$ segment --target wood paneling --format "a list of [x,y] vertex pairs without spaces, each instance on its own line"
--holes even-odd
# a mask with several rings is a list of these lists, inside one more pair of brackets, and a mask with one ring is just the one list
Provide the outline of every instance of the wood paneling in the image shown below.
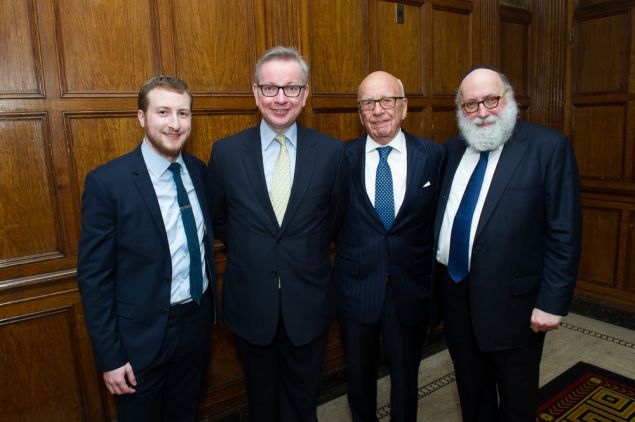
[[450,109],[434,109],[432,115],[432,138],[439,143],[441,143],[454,136],[458,133],[458,130],[456,122],[456,113],[454,108]]
[[625,280],[624,289],[628,291],[633,295],[635,295],[635,211],[631,211],[628,215],[628,224],[626,228],[627,236],[626,259]]
[[[256,26],[252,0],[214,1],[214,7],[209,7],[209,0],[193,0],[184,2],[177,0],[173,0],[173,25],[175,37],[175,55],[176,73],[189,84],[193,92],[228,93],[237,93],[250,94],[253,77],[252,67],[243,64],[254,62],[257,55],[255,48],[255,32]],[[222,28],[240,28],[240,30],[218,30]]]
[[[618,264],[618,246],[621,214],[618,210],[591,208],[585,208],[583,214],[583,242],[581,262],[579,273],[580,282],[598,284],[610,287],[615,287]],[[601,248],[597,248],[598,243],[604,246]]]
[[236,112],[231,114],[202,112],[194,112],[193,121],[192,133],[185,147],[186,150],[205,162],[209,160],[213,142],[249,127],[255,126],[258,122],[255,111],[250,111]]
[[0,266],[15,265],[35,260],[41,260],[62,256],[64,253],[57,215],[54,174],[51,167],[51,152],[45,114],[31,115],[0,116],[0,154],[3,158],[3,164],[0,168],[0,192],[2,192],[2,202],[0,211]]
[[351,140],[358,137],[364,130],[359,117],[358,113],[355,109],[354,111],[336,112],[316,112],[314,116],[314,124],[316,129],[333,137],[346,141]]
[[500,34],[500,69],[508,78],[513,88],[516,96],[528,97],[530,91],[529,82],[530,63],[529,62],[530,46],[529,42],[530,18],[529,14],[518,9],[514,9],[505,13],[501,13]]
[[424,55],[422,30],[423,24],[423,7],[402,4],[404,11],[404,24],[396,23],[397,3],[379,1],[378,16],[378,69],[386,71],[394,75],[401,80],[405,87],[407,94],[423,94],[423,80],[425,76],[423,69],[423,59]]
[[[0,353],[3,369],[11,368],[10,376],[11,382],[0,383],[0,397],[2,397],[2,419],[8,421],[83,421],[87,416],[83,407],[84,400],[82,388],[82,378],[81,359],[77,342],[78,336],[74,329],[75,319],[72,308],[68,307],[39,313],[28,313],[14,319],[0,321]],[[3,378],[8,381],[9,373],[3,370]]]
[[[4,0],[0,12],[0,38],[4,47],[0,49],[0,72],[3,76],[0,86],[0,98],[5,97],[39,96],[43,95],[41,88],[41,69],[39,39],[34,13],[35,9],[33,1]],[[20,46],[14,49],[13,46]]]
[[629,64],[631,36],[631,21],[629,13],[621,13],[616,15],[606,17],[602,16],[592,19],[577,21],[574,49],[575,64],[574,83],[574,94],[605,92],[625,92],[628,86]]
[[440,8],[432,8],[433,41],[432,88],[432,94],[436,96],[441,95],[454,95],[461,75],[472,65],[473,61],[471,45],[472,37],[472,17],[469,11]]
[[62,88],[64,93],[73,94],[94,94],[110,95],[114,93],[136,95],[139,85],[151,75],[159,73],[161,68],[159,62],[156,11],[153,6],[155,2],[149,0],[141,1],[114,0],[106,1],[92,0],[88,2],[84,0],[53,0],[55,5],[56,29],[63,83]]
[[315,0],[309,2],[311,53],[312,76],[313,94],[356,94],[358,83],[369,73],[368,44],[368,2],[329,0]]
[[625,137],[625,107],[621,105],[598,105],[594,106],[574,107],[573,114],[572,141],[579,164],[580,173],[582,178],[606,180],[623,180]]

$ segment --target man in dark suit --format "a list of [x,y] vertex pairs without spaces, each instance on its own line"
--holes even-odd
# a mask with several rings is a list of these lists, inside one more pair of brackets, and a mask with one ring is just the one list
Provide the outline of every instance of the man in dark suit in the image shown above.
[[454,365],[464,421],[534,421],[537,404],[539,369],[545,332],[556,329],[569,308],[577,275],[581,237],[581,213],[579,175],[573,151],[565,136],[546,128],[519,121],[512,89],[506,77],[490,66],[481,65],[470,70],[461,81],[457,94],[457,119],[462,135],[446,141],[447,162],[436,221],[438,271],[443,298],[445,332],[448,346]]
[[295,123],[308,97],[308,65],[294,48],[274,47],[264,53],[256,65],[253,93],[262,117],[260,125],[215,142],[209,162],[210,187],[213,191],[213,213],[216,235],[226,245],[228,255],[223,278],[222,314],[224,322],[234,335],[236,348],[245,370],[251,421],[315,421],[317,385],[329,327],[334,315],[335,291],[332,283],[328,248],[340,224],[345,198],[345,167],[342,143]]
[[425,338],[431,285],[431,273],[434,218],[443,152],[442,147],[431,141],[415,137],[401,129],[401,123],[406,117],[407,103],[402,82],[386,72],[370,73],[361,83],[358,90],[359,116],[367,132],[347,145],[346,156],[348,170],[349,198],[346,218],[337,241],[334,267],[338,293],[338,321],[347,364],[348,399],[353,421],[376,421],[376,387],[380,334],[383,338],[384,360],[391,376],[391,421],[417,421],[417,383],[422,344]]
[[210,355],[214,289],[212,231],[204,163],[181,150],[191,132],[192,98],[185,82],[170,76],[157,76],[145,82],[138,95],[138,119],[146,134],[140,146],[133,151],[91,171],[86,177],[82,208],[82,228],[79,246],[77,278],[84,308],[85,319],[92,342],[97,368],[101,371],[107,388],[115,397],[118,421],[196,421]]

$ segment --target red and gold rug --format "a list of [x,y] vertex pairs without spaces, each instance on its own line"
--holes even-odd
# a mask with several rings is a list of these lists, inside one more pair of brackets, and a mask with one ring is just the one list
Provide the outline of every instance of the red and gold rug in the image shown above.
[[577,421],[592,422],[635,421],[635,381],[601,368],[583,362],[579,362],[541,388],[540,393],[540,404],[536,421],[541,422],[547,421],[551,422],[562,421],[570,422]]

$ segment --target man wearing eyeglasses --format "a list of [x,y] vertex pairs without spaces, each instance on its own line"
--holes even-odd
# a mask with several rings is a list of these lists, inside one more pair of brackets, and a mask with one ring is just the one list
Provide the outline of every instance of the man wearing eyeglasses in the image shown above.
[[510,83],[504,75],[491,66],[479,65],[467,72],[462,79],[456,97],[456,115],[461,135],[446,141],[447,161],[435,227],[439,282],[441,286],[445,335],[453,362],[464,421],[535,421],[536,415],[539,369],[545,333],[558,328],[571,303],[578,269],[581,237],[581,211],[578,169],[571,146],[565,136],[546,128],[525,123],[517,119],[518,110]]
[[334,268],[338,290],[338,322],[347,365],[348,399],[353,421],[376,421],[376,385],[380,338],[383,338],[384,361],[391,375],[391,420],[395,422],[416,421],[417,409],[417,384],[422,345],[425,338],[429,301],[431,297],[431,272],[434,217],[443,153],[442,147],[433,142],[416,137],[400,129],[407,112],[407,101],[401,81],[386,72],[378,71],[367,76],[358,87],[358,113],[367,132],[348,144],[346,153],[349,189],[349,203],[345,221],[337,241]]
[[215,235],[227,246],[227,259],[223,281],[222,317],[234,336],[236,349],[244,367],[251,421],[316,421],[316,399],[320,370],[325,350],[328,329],[335,312],[335,293],[331,275],[328,249],[341,223],[346,197],[344,144],[296,123],[308,96],[308,65],[294,48],[274,47],[264,53],[256,65],[253,93],[262,118],[260,125],[216,142],[213,147],[208,169],[213,195],[213,215]]

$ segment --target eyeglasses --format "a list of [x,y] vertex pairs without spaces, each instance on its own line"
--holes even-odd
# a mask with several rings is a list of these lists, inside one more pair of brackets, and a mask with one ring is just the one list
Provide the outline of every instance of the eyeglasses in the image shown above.
[[299,96],[302,90],[307,85],[288,85],[284,86],[268,85],[264,85],[256,84],[260,89],[261,93],[266,97],[275,97],[278,93],[281,88],[286,97],[294,98]]
[[481,104],[487,109],[492,109],[498,106],[499,102],[503,95],[497,96],[487,97],[480,101],[472,101],[460,104],[465,112],[470,113],[477,112]]
[[366,99],[358,101],[359,108],[364,111],[370,111],[375,109],[376,102],[377,104],[378,102],[383,109],[391,109],[395,107],[397,100],[405,98],[403,97],[385,97],[377,100],[371,99]]

